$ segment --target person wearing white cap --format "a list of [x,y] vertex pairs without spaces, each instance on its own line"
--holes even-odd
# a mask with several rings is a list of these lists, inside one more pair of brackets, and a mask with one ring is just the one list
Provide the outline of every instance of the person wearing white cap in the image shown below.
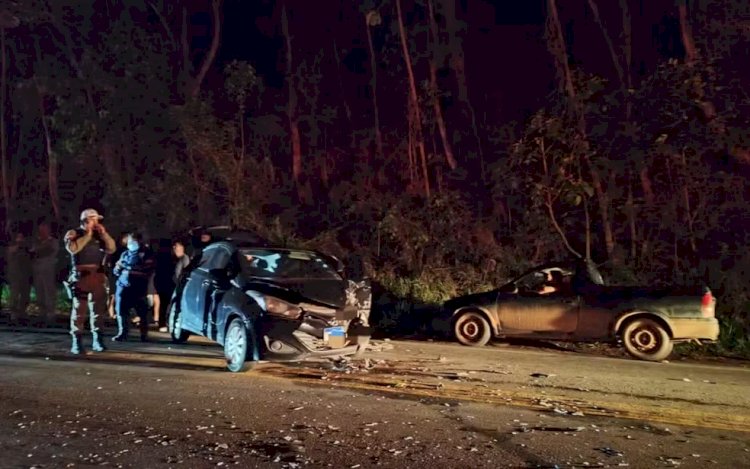
[[107,279],[103,264],[106,256],[115,252],[115,241],[107,232],[104,226],[100,221],[104,218],[94,209],[86,209],[80,214],[80,228],[69,230],[64,237],[66,250],[70,253],[72,262],[71,275],[68,281],[71,286],[72,294],[72,308],[70,322],[70,333],[72,337],[71,354],[80,354],[83,348],[81,341],[86,314],[90,304],[93,308],[89,312],[89,321],[92,338],[91,350],[98,352],[104,350],[99,332],[100,328],[100,319],[107,309]]

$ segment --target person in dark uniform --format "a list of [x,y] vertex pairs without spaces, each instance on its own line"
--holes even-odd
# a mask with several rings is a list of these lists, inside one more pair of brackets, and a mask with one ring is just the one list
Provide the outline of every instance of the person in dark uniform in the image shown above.
[[118,334],[111,340],[116,341],[127,341],[129,326],[129,314],[131,309],[135,309],[140,319],[139,325],[140,329],[141,341],[147,341],[149,319],[148,317],[149,307],[147,298],[149,281],[154,269],[154,260],[149,250],[142,245],[142,236],[138,233],[129,233],[127,241],[127,247],[114,267],[113,274],[117,277],[115,299],[115,310],[118,328]]
[[70,230],[66,233],[64,240],[66,250],[70,253],[72,265],[70,276],[68,280],[72,296],[72,308],[70,322],[70,333],[72,337],[71,354],[81,354],[83,348],[81,341],[86,313],[90,304],[89,321],[92,337],[91,349],[97,353],[104,350],[99,333],[102,315],[106,312],[107,294],[107,278],[103,263],[107,255],[115,252],[115,242],[100,222],[104,218],[94,209],[86,209],[81,214],[80,218],[81,224],[79,228]]
[[32,245],[30,250],[32,257],[31,261],[33,277],[33,284],[40,313],[38,325],[46,326],[49,319],[54,320],[56,314],[57,292],[56,276],[59,242],[51,233],[50,225],[45,222],[38,224],[38,235]]
[[7,246],[6,263],[6,274],[10,289],[10,297],[11,323],[23,325],[27,325],[28,318],[26,314],[26,310],[30,300],[31,261],[29,245],[23,233],[19,231],[16,232],[13,241]]

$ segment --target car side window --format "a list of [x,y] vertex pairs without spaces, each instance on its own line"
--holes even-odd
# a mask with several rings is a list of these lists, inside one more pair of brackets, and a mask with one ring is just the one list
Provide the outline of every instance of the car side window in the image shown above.
[[547,277],[544,272],[533,272],[517,281],[519,294],[524,295],[537,295],[542,290]]
[[534,272],[519,280],[519,293],[523,296],[543,296],[547,295],[560,296],[565,296],[571,294],[570,281],[571,279],[569,274],[557,269],[552,269]]
[[198,268],[208,272],[225,269],[230,261],[231,255],[230,251],[225,246],[211,246],[206,248],[201,259],[201,262]]

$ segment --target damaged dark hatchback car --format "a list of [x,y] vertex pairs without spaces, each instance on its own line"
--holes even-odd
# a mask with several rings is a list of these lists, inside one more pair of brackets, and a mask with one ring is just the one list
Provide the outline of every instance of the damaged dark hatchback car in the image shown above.
[[343,265],[337,258],[314,251],[260,246],[256,244],[227,239],[208,245],[181,278],[170,305],[169,332],[174,342],[183,343],[192,334],[203,336],[223,346],[228,370],[235,372],[243,371],[259,360],[297,360],[312,356],[333,357],[362,354],[370,340],[369,316],[371,301],[369,281],[354,282],[345,278]]

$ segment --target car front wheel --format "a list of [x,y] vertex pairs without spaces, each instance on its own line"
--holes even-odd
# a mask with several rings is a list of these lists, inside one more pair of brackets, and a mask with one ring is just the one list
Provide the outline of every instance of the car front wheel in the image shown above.
[[228,369],[233,372],[238,372],[245,371],[250,368],[250,362],[246,361],[250,344],[248,331],[242,320],[238,318],[234,318],[231,322],[227,330],[224,340],[224,352]]
[[486,318],[478,312],[471,311],[462,313],[457,318],[454,323],[454,334],[456,338],[461,344],[471,346],[483,346],[487,344],[491,338],[491,330],[490,325]]
[[177,313],[176,302],[172,302],[169,309],[168,328],[171,338],[174,343],[184,343],[190,337],[190,332],[182,329],[181,324],[181,319]]
[[622,336],[623,341],[626,351],[635,357],[643,360],[654,361],[660,361],[666,359],[671,353],[673,349],[673,343],[664,327],[654,320],[646,318],[632,320],[624,329]]

